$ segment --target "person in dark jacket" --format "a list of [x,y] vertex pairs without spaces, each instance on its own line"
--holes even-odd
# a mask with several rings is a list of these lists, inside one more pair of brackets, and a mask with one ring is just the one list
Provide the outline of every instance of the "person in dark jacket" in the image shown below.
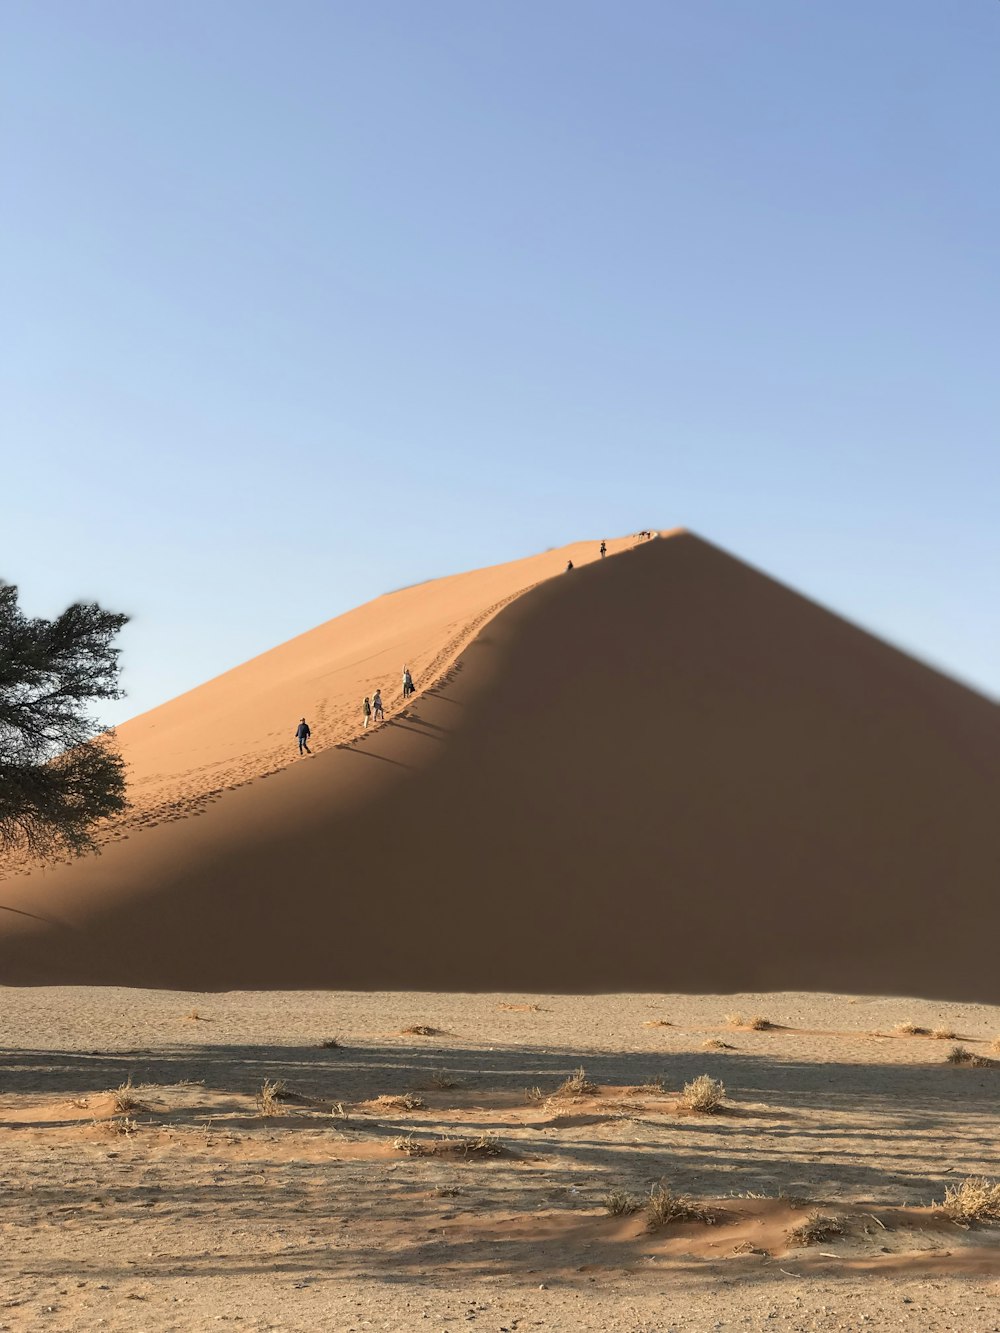
[[297,727],[295,734],[298,740],[300,756],[303,752],[311,754],[311,750],[307,742],[311,735],[311,731],[304,717],[302,717]]

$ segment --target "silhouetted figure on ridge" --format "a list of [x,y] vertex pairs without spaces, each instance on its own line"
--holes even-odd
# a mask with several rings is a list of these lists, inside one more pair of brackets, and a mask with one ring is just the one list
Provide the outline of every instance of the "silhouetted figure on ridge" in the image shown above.
[[606,556],[607,550],[606,542],[603,539],[600,546],[600,555],[603,560]]

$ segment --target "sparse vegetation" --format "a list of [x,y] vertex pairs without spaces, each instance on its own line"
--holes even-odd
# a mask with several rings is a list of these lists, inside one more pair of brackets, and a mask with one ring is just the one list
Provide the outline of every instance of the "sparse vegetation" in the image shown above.
[[444,1035],[442,1031],[431,1026],[418,1024],[407,1027],[401,1030],[401,1035],[413,1035],[429,1037]]
[[978,1068],[993,1067],[996,1063],[987,1057],[976,1054],[968,1050],[965,1046],[958,1044],[951,1048],[946,1058],[947,1062],[956,1065],[963,1065]]
[[733,1046],[717,1038],[708,1038],[702,1045],[702,1050],[713,1051],[730,1051],[735,1049]]
[[323,1040],[319,1045],[323,1049],[342,1049],[342,1044],[336,1037]]
[[440,1090],[450,1090],[460,1086],[460,1081],[451,1075],[445,1070],[438,1070],[432,1074],[429,1081],[433,1089]]
[[681,1098],[683,1105],[695,1112],[703,1114],[717,1113],[722,1107],[725,1097],[725,1089],[722,1082],[704,1073],[683,1087]]
[[284,1080],[273,1080],[265,1079],[256,1095],[256,1102],[259,1113],[264,1117],[272,1117],[284,1115],[285,1109],[280,1100],[287,1092],[287,1086]]
[[117,1114],[126,1115],[131,1112],[144,1109],[135,1092],[130,1075],[112,1094],[114,1110]]
[[996,1053],[1000,1054],[1000,1037],[992,1041],[990,1049]]
[[577,1069],[560,1084],[553,1095],[557,1097],[571,1097],[596,1094],[599,1090],[597,1085],[587,1079],[585,1068],[581,1066]]
[[657,1076],[646,1084],[634,1085],[626,1090],[624,1095],[628,1097],[646,1096],[656,1096],[665,1094],[665,1086],[661,1076]]
[[955,1040],[959,1037],[957,1032],[948,1028],[936,1028],[931,1033],[932,1038],[938,1040]]
[[985,1177],[968,1177],[957,1185],[947,1187],[943,1202],[939,1206],[943,1213],[957,1223],[968,1226],[983,1222],[1000,1220],[1000,1182],[992,1181]]
[[628,1215],[638,1210],[641,1206],[640,1200],[622,1188],[613,1188],[604,1197],[603,1203],[606,1210],[610,1215],[617,1216]]
[[894,1033],[901,1036],[925,1036],[930,1035],[930,1029],[917,1025],[911,1021],[898,1023],[894,1029]]
[[695,1220],[710,1224],[716,1220],[712,1211],[697,1203],[686,1194],[678,1194],[661,1184],[652,1186],[647,1204],[647,1229],[652,1232],[672,1222]]
[[387,1095],[380,1096],[376,1099],[378,1106],[385,1109],[410,1111],[427,1109],[427,1102],[415,1092],[407,1092],[399,1096]]
[[196,1022],[201,1020],[201,1016],[197,1008],[193,1008],[188,1013],[184,1015],[184,1021],[192,1021]]
[[725,1021],[730,1027],[747,1030],[764,1031],[774,1029],[777,1025],[763,1015],[757,1014],[747,1016],[738,1011],[725,1015]]
[[396,1138],[393,1144],[394,1148],[411,1156],[430,1157],[449,1155],[492,1157],[502,1155],[506,1150],[500,1138],[491,1132],[472,1138],[443,1138],[435,1140],[418,1139],[412,1134]]
[[137,1131],[138,1125],[136,1120],[125,1115],[115,1117],[108,1121],[104,1122],[104,1126],[110,1133],[125,1137],[132,1137]]
[[845,1234],[846,1229],[845,1219],[839,1216],[827,1215],[816,1211],[809,1214],[803,1222],[788,1231],[788,1241],[793,1246],[807,1246],[821,1243]]
[[668,1027],[673,1025],[668,1020],[662,1019],[645,1020],[642,1026],[657,1027]]

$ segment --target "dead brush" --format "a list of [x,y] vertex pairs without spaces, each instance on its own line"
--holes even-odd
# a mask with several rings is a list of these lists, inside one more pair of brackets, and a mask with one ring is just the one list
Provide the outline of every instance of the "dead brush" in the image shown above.
[[702,1049],[708,1051],[730,1051],[736,1049],[731,1045],[717,1038],[708,1038],[702,1044]]
[[430,1037],[444,1035],[442,1031],[429,1025],[417,1024],[402,1029],[400,1035],[412,1035]]
[[640,1200],[626,1190],[619,1186],[608,1191],[603,1198],[603,1205],[608,1214],[615,1216],[629,1215],[637,1211],[642,1205]]
[[933,1039],[938,1040],[957,1040],[959,1034],[955,1031],[951,1029],[942,1027],[934,1029],[930,1034]]
[[588,1080],[585,1069],[581,1066],[565,1079],[556,1089],[552,1096],[557,1097],[573,1097],[597,1094],[599,1090],[596,1084]]
[[431,1088],[437,1090],[451,1090],[460,1086],[460,1081],[445,1070],[438,1070],[431,1074],[429,1081]]
[[337,1038],[330,1038],[324,1040],[319,1043],[321,1049],[342,1049],[342,1044]]
[[657,1076],[647,1083],[631,1086],[625,1090],[623,1095],[627,1097],[652,1096],[659,1096],[664,1094],[666,1090],[661,1076]]
[[435,1140],[422,1140],[411,1134],[395,1138],[393,1145],[394,1149],[416,1157],[436,1157],[452,1155],[458,1155],[466,1157],[494,1157],[502,1155],[506,1150],[500,1138],[491,1132],[472,1138],[443,1138]]
[[964,1046],[959,1044],[952,1047],[946,1057],[946,1061],[951,1064],[979,1068],[994,1067],[996,1062],[987,1057],[976,1054],[970,1051]]
[[183,1021],[193,1022],[204,1021],[202,1016],[197,1008],[192,1008],[188,1013],[183,1016]]
[[763,1015],[755,1014],[747,1016],[738,1011],[726,1015],[725,1020],[729,1027],[737,1029],[763,1031],[774,1029],[777,1025]]
[[427,1102],[415,1092],[407,1092],[401,1095],[383,1095],[376,1099],[377,1104],[383,1109],[411,1111],[427,1109]]
[[669,1027],[673,1025],[668,1020],[662,1019],[653,1019],[643,1021],[643,1026],[654,1027]]
[[684,1221],[700,1221],[710,1225],[716,1221],[713,1211],[697,1203],[689,1195],[676,1193],[663,1184],[657,1184],[652,1187],[646,1204],[647,1214],[647,1231],[655,1231],[670,1223]]
[[536,1085],[525,1089],[525,1098],[528,1103],[544,1103],[546,1100],[546,1095],[541,1088]]
[[111,1093],[115,1113],[125,1115],[131,1112],[145,1109],[135,1094],[131,1076]]
[[287,1095],[287,1085],[285,1080],[279,1079],[275,1080],[265,1079],[256,1095],[256,1104],[260,1115],[267,1118],[286,1115],[286,1109],[282,1104],[282,1098]]
[[808,1246],[818,1244],[846,1234],[846,1223],[843,1217],[823,1214],[814,1210],[805,1220],[789,1230],[787,1238],[791,1246]]
[[957,1185],[947,1187],[943,1202],[937,1207],[950,1219],[963,1226],[970,1226],[980,1223],[1000,1220],[1000,1182],[992,1181],[985,1177],[967,1177]]
[[930,1029],[917,1025],[911,1021],[905,1021],[896,1025],[893,1030],[895,1034],[902,1036],[926,1036],[930,1035]]
[[112,1134],[124,1137],[131,1137],[138,1131],[138,1124],[136,1120],[125,1115],[115,1117],[108,1121],[104,1122],[104,1128]]
[[681,1095],[682,1104],[690,1110],[700,1114],[715,1114],[721,1110],[725,1099],[725,1089],[722,1082],[703,1074],[684,1086]]

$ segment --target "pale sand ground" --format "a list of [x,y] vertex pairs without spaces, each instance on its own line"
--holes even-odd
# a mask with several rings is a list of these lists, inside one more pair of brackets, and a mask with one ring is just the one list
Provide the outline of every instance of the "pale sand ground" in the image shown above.
[[[962,1230],[927,1206],[968,1173],[997,1174],[999,1067],[957,1068],[944,1061],[951,1041],[885,1035],[903,1021],[955,1030],[970,1049],[987,1056],[1000,1030],[1000,1007],[792,993],[701,997],[288,993],[197,994],[88,988],[3,989],[0,1026],[0,1329],[192,1330],[228,1323],[247,1329],[517,1330],[900,1329],[980,1333],[1000,1329],[1000,1229]],[[716,1226],[685,1222],[648,1235],[641,1215],[611,1219],[601,1206],[605,1190],[618,1184],[640,1195],[661,1178],[722,1210]],[[399,1135],[419,1139],[497,1133],[508,1152],[489,1160],[411,1157],[393,1147]],[[725,1080],[730,1106],[718,1117],[682,1115],[674,1094],[702,1071]],[[789,1246],[788,1229],[816,1206],[849,1217],[849,1235],[809,1248]],[[130,1076],[141,1089],[134,1134],[115,1134],[109,1090]],[[260,1118],[253,1097],[265,1077],[284,1078],[299,1097],[280,1118]],[[580,1064],[601,1091],[577,1100],[532,1101],[525,1089],[550,1092]],[[726,1013],[763,1013],[781,1029],[729,1032]],[[372,1100],[417,1089],[427,1107],[409,1111]],[[661,1075],[665,1092],[628,1093]],[[434,1037],[401,1034],[416,1023],[438,1029]],[[713,1036],[735,1048],[722,1053],[700,1049]],[[434,1086],[441,1069],[456,1086]]]

